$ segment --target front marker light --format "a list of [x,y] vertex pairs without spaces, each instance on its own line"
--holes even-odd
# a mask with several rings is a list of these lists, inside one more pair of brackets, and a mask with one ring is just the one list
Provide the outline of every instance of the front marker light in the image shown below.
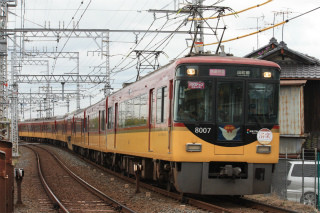
[[187,143],[186,146],[186,151],[189,152],[201,152],[202,150],[202,144],[196,143]]
[[187,71],[187,75],[190,76],[194,76],[196,73],[196,69],[192,68],[188,68]]
[[257,153],[266,154],[272,153],[271,152],[271,146],[269,145],[258,145],[257,148]]
[[272,73],[270,72],[264,72],[263,74],[264,78],[271,78],[272,77]]

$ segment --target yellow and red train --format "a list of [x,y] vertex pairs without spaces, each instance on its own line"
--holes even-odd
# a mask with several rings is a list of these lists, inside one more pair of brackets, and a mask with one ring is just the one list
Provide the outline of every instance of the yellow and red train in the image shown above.
[[58,143],[109,168],[128,174],[134,174],[134,166],[139,163],[142,168],[141,178],[151,179],[168,187],[173,187],[178,191],[184,193],[219,195],[239,195],[269,193],[271,186],[271,178],[274,166],[278,162],[279,148],[279,131],[278,116],[280,67],[272,62],[247,58],[208,56],[194,56],[181,58],[145,76],[141,79],[124,87],[100,102],[87,108],[60,118],[39,119],[19,122],[19,135],[21,139]]

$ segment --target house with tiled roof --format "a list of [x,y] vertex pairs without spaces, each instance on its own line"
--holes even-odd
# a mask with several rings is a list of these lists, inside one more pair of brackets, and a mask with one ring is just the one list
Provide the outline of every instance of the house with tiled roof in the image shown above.
[[281,66],[280,85],[279,124],[280,122],[280,153],[295,156],[301,153],[301,148],[317,148],[320,134],[320,60],[313,57],[288,48],[287,44],[282,41],[278,43],[276,39],[272,38],[268,44],[256,50],[244,57],[262,59],[272,61],[277,63]]

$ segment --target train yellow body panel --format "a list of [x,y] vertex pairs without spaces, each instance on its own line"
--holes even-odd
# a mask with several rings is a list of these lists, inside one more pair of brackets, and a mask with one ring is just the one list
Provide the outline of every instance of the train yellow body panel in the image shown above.
[[186,193],[220,195],[239,195],[263,193],[270,193],[272,167],[278,162],[279,150],[279,133],[278,114],[280,67],[275,63],[261,60],[232,57],[204,56],[192,56],[178,59],[154,72],[110,95],[96,104],[60,118],[42,119],[20,122],[19,127],[19,136],[24,139],[58,143],[94,161],[114,170],[134,175],[134,168],[142,168],[141,178],[152,179],[170,188],[174,187],[179,192]]

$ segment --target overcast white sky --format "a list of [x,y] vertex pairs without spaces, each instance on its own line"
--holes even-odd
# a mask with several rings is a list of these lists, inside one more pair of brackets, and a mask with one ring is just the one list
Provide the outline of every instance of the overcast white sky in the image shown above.
[[[79,29],[108,29],[112,30],[125,29],[135,29],[146,30],[151,26],[151,30],[161,29],[166,30],[175,30],[187,16],[182,14],[170,14],[167,19],[165,14],[158,13],[155,15],[147,11],[151,9],[160,9],[173,10],[175,7],[174,2],[181,7],[188,2],[180,0],[103,0],[18,0],[18,6],[10,9],[8,28],[40,28],[44,26],[54,28],[73,28],[73,21],[79,21]],[[147,34],[141,33],[137,35],[130,33],[110,33],[110,68],[112,72],[112,88],[120,89],[122,83],[133,81],[136,75],[135,65],[137,61],[134,53],[128,55],[131,50],[161,50],[166,53],[159,56],[160,65],[164,65],[174,58],[182,56],[189,52],[185,41],[191,37],[187,35],[176,35],[166,42],[160,45],[167,35]],[[320,26],[318,22],[320,16],[320,9],[289,21],[286,25],[265,32],[235,41],[224,43],[226,52],[239,56],[243,56],[260,47],[266,45],[273,36],[280,42],[283,39],[291,49],[301,52],[320,59],[319,42]],[[219,27],[227,26],[224,36],[224,40],[244,35],[280,22],[284,19],[290,19],[320,6],[320,1],[314,0],[274,0],[265,5],[234,16],[225,17],[220,23]],[[58,44],[55,40],[41,41],[38,37],[25,43],[26,50],[36,49],[40,51],[44,49],[51,51],[55,49],[61,51],[80,52],[80,74],[105,74],[105,68],[93,69],[94,66],[99,66],[103,61],[99,55],[87,53],[98,48],[92,39],[61,39]],[[222,0],[216,6],[227,6],[237,11],[268,1],[266,0]],[[64,59],[58,59],[56,65],[52,70],[53,60],[49,60],[51,73],[56,74],[75,72],[75,61]],[[103,97],[102,85],[82,85],[83,94],[96,96],[92,100],[92,104]],[[46,67],[23,66],[22,74],[32,73],[37,74],[46,73]],[[32,85],[20,84],[19,91],[39,91],[39,85]],[[66,112],[66,103],[59,100],[57,104],[56,114],[62,114]],[[204,43],[216,42],[216,36],[205,36]],[[89,99],[85,98],[81,100],[81,108],[89,106]],[[205,46],[205,50],[215,52],[217,45]],[[207,21],[213,29],[217,24],[217,20]],[[203,5],[212,5],[218,1],[206,0]],[[181,28],[181,30],[190,30],[190,22]],[[66,89],[74,90],[74,85],[66,85]],[[61,85],[52,85],[55,90],[61,89]],[[33,107],[32,117],[36,116],[36,107]],[[215,11],[209,11],[204,16],[211,16]],[[75,100],[69,110],[75,110]],[[29,111],[25,111],[25,117],[29,119]],[[135,44],[136,38],[140,41],[139,46]],[[118,71],[128,67],[133,67],[120,72]],[[24,17],[24,23],[21,25],[21,17]],[[217,31],[219,38],[223,31]],[[285,12],[284,18],[280,12]],[[142,72],[146,74],[149,70]]]

